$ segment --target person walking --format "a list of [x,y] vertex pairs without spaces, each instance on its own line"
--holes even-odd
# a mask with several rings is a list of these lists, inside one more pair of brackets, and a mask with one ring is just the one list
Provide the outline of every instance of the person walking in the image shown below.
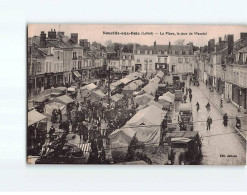
[[182,103],[188,103],[186,102],[187,98],[187,95],[185,94],[183,98],[184,102]]
[[223,124],[226,128],[228,125],[228,117],[226,112],[223,117]]
[[190,93],[189,95],[190,103],[192,100],[192,93]]
[[197,109],[197,113],[199,111],[200,107],[199,103],[198,102],[196,103]]
[[210,130],[211,129],[212,119],[210,116],[207,118],[207,130]]
[[189,94],[192,94],[192,89],[191,88],[187,89],[189,90]]

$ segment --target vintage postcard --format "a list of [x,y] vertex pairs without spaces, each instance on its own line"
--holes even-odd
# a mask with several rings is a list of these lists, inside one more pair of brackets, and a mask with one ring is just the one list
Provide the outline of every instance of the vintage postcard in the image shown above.
[[69,24],[29,24],[27,34],[27,164],[85,164],[108,165],[246,165],[247,111],[247,26],[193,25],[91,25]]

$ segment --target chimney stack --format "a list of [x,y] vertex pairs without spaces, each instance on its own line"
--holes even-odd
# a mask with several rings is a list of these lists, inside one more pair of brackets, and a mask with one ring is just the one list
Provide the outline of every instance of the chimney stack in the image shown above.
[[247,39],[247,33],[245,32],[241,32],[240,34],[240,38],[243,39]]
[[73,40],[77,45],[78,43],[78,33],[71,33],[71,40]]
[[215,39],[210,39],[208,42],[208,52],[210,53],[214,51],[215,45]]
[[48,31],[48,38],[52,39],[56,39],[56,33],[55,29],[53,30],[52,28],[51,31]]
[[154,48],[156,48],[156,40],[154,43]]
[[40,47],[46,47],[46,35],[43,30],[42,32],[41,30],[40,39]]
[[228,50],[228,54],[232,54],[233,53],[234,39],[234,35],[233,34],[229,34],[228,36],[227,34],[227,42]]

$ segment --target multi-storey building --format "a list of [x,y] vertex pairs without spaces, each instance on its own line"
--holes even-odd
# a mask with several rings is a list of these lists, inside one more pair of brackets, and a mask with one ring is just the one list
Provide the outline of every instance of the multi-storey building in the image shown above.
[[132,53],[121,53],[120,56],[120,70],[122,71],[126,70],[130,73],[135,71],[135,65],[134,54]]
[[181,73],[194,72],[195,58],[194,60],[193,49],[193,45],[171,45],[169,42],[169,45],[157,45],[155,41],[153,46],[135,46],[134,48],[135,64],[135,68],[138,69],[149,71],[154,71],[158,69],[162,69],[165,71],[176,73]]

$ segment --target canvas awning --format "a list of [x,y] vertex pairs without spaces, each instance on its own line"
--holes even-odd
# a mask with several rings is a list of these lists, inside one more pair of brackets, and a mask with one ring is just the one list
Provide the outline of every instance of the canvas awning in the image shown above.
[[132,82],[133,83],[131,83],[123,88],[123,90],[136,90],[138,87],[138,85]]
[[87,90],[91,91],[96,88],[98,87],[93,83],[91,83],[89,84],[82,87],[81,86],[81,90],[87,89]]
[[53,101],[57,101],[66,105],[71,103],[75,101],[67,95],[63,95],[63,96],[56,97]]
[[120,80],[117,81],[110,84],[114,86],[116,87],[121,84],[124,83]]
[[93,91],[91,95],[94,95],[100,98],[105,98],[106,96],[102,91],[98,90],[97,91]]
[[144,83],[140,80],[137,80],[133,82],[138,85],[139,86],[140,86]]
[[163,100],[171,103],[174,103],[174,99],[173,99],[170,97],[166,95],[162,95],[164,96],[160,96],[159,99],[159,100]]
[[77,71],[72,72],[74,73],[74,74],[77,78],[81,77],[81,74]]
[[120,80],[122,83],[126,84],[130,82],[131,82],[131,80],[127,78],[124,78]]
[[121,94],[116,94],[112,96],[111,95],[111,99],[115,102],[118,102],[120,100],[125,96]]
[[139,95],[134,98],[134,102],[138,104],[139,105],[147,104],[150,100],[154,99],[155,98],[151,95],[147,93],[141,95]]
[[63,92],[67,90],[67,87],[59,87],[55,88],[55,89]]
[[37,97],[34,101],[34,102],[41,103],[47,101],[45,100],[49,100],[50,99],[46,96],[41,96]]
[[46,115],[40,113],[35,110],[31,110],[33,111],[29,111],[28,114],[28,126],[32,125],[47,118],[47,116],[44,116]]

